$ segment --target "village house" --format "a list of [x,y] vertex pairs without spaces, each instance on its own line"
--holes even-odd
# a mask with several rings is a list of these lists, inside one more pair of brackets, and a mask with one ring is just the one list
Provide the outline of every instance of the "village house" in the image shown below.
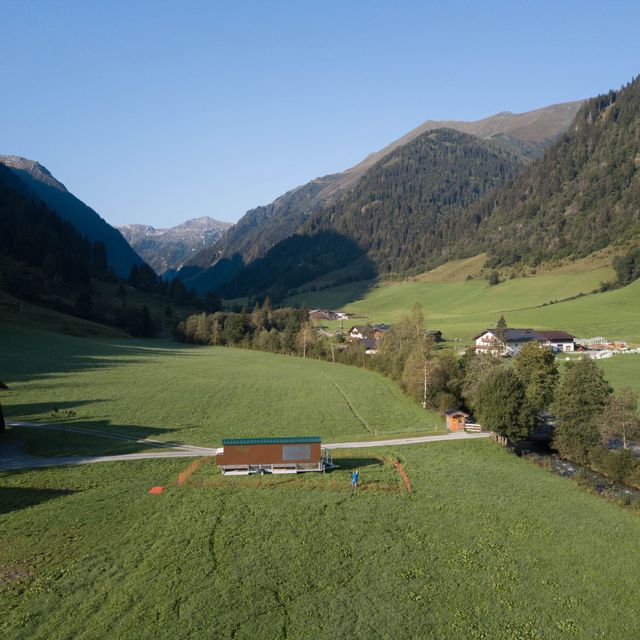
[[[368,339],[366,338],[371,338],[377,341],[383,338],[391,328],[391,325],[380,323],[382,324],[368,325],[353,325],[347,334],[350,341]],[[436,342],[442,342],[442,332],[438,330],[424,330],[425,335],[431,337]]]
[[506,330],[504,343],[497,337],[495,329],[488,329],[474,337],[475,351],[500,356],[513,356],[527,343],[535,341],[555,352],[575,352],[576,337],[563,331],[539,331],[528,328],[523,329],[509,328]]
[[364,347],[366,355],[376,355],[378,347],[378,343],[376,339],[372,338],[365,338],[360,341],[360,344]]
[[326,309],[314,309],[308,312],[309,318],[315,320],[344,320],[349,318],[348,314],[343,312],[330,310]]
[[373,338],[377,340],[383,337],[388,332],[391,327],[387,324],[376,324],[371,327],[372,334]]
[[348,337],[350,341],[357,340],[362,340],[369,337],[371,327],[364,325],[355,325],[350,328],[348,333]]

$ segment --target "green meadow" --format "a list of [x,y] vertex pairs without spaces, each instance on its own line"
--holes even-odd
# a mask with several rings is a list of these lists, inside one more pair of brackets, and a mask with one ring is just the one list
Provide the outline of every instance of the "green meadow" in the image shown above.
[[[637,610],[637,579],[640,561],[633,547],[640,534],[639,516],[583,491],[575,484],[516,458],[488,440],[339,453],[341,468],[330,473],[283,477],[221,477],[211,462],[202,464],[183,486],[176,486],[177,475],[191,462],[177,460],[112,463],[0,474],[0,527],[5,542],[0,553],[0,637],[35,640],[78,638],[150,639],[203,638],[269,639],[278,638],[494,638],[635,638],[640,632]],[[390,461],[399,456],[411,483],[410,495]],[[361,470],[361,487],[352,492],[348,478],[354,465]],[[163,494],[148,495],[153,485],[167,486]]]
[[494,323],[502,312],[510,326],[566,330],[580,337],[604,336],[609,339],[625,339],[633,343],[640,343],[640,281],[621,289],[566,300],[580,294],[588,294],[598,288],[601,281],[611,279],[611,269],[597,268],[584,271],[557,271],[510,279],[492,287],[484,279],[436,281],[424,278],[399,282],[355,283],[315,293],[300,294],[287,302],[306,302],[309,307],[340,308],[375,322],[395,323],[409,311],[414,302],[421,302],[429,326],[443,331],[445,338],[469,342],[474,335]]
[[[444,420],[434,413],[424,411],[404,395],[394,383],[375,373],[343,365],[238,349],[182,345],[166,340],[141,341],[75,337],[5,326],[0,330],[0,349],[3,361],[3,379],[12,389],[1,397],[7,420],[50,422],[211,447],[227,436],[319,435],[326,439],[338,440],[444,429]],[[116,443],[100,438],[100,447],[113,447]]]
[[624,386],[629,386],[640,398],[640,354],[626,354],[615,356],[611,358],[597,361],[599,366],[604,370],[605,377],[615,389],[619,389]]
[[[222,477],[211,459],[174,459],[103,463],[0,473],[0,530],[5,541],[0,552],[0,637],[20,640],[209,638],[213,639],[336,638],[502,639],[635,638],[640,634],[636,603],[640,563],[633,546],[640,533],[638,515],[512,455],[489,440],[333,452],[339,468],[329,473],[271,477]],[[227,436],[316,434],[335,441],[443,430],[442,419],[407,399],[392,382],[372,372],[348,366],[245,350],[182,345],[166,340],[132,340],[59,318],[58,331],[84,332],[84,338],[35,329],[36,323],[0,325],[1,379],[12,387],[0,397],[8,420],[40,422],[211,447]],[[420,280],[378,286],[352,306],[377,309],[372,321],[394,321],[418,299],[423,303],[430,326],[465,340],[504,311],[511,325],[563,328],[578,334],[639,339],[639,285],[542,307],[543,302],[590,287],[595,275],[560,273],[517,278],[491,288],[482,280]],[[3,442],[37,455],[120,453],[149,450],[149,445],[77,433],[17,427],[8,429]],[[614,387],[630,384],[640,393],[640,355],[623,355],[599,362]],[[356,492],[350,488],[350,473],[357,466],[362,480]],[[409,492],[393,462],[400,460],[411,484]],[[189,467],[194,473],[181,485],[177,478]],[[158,496],[147,493],[154,485],[166,488]]]

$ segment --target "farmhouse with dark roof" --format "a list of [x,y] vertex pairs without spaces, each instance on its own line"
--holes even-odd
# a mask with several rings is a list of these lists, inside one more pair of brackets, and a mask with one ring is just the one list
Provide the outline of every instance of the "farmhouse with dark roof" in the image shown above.
[[576,337],[563,331],[552,330],[546,331],[540,331],[529,328],[508,328],[505,332],[504,344],[499,338],[495,329],[488,329],[479,334],[474,336],[475,350],[479,352],[489,353],[493,355],[514,355],[527,343],[535,341],[555,352],[573,352],[575,348]]

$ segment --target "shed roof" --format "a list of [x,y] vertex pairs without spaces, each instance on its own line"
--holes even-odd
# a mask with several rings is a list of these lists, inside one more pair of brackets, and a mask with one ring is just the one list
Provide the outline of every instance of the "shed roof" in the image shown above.
[[[563,331],[552,330],[550,331],[540,331],[529,328],[506,328],[506,342],[521,342],[535,340],[542,342],[546,340],[574,340],[576,337]],[[496,329],[490,328],[473,337],[474,341],[489,332],[496,334]]]
[[575,340],[576,336],[563,331],[551,330],[553,331],[540,331],[538,332],[549,340],[555,340],[564,341]]
[[254,438],[230,438],[222,440],[222,445],[253,445],[276,444],[292,444],[315,443],[320,443],[322,439],[318,436],[295,436],[293,437],[276,437]]
[[469,417],[469,415],[471,415],[461,410],[455,409],[451,409],[447,411],[446,410],[445,415],[447,416],[464,415],[462,416]]

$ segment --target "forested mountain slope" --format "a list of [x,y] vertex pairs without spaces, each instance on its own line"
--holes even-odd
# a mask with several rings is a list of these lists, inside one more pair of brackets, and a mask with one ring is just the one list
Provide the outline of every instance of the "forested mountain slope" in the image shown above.
[[268,289],[272,296],[284,287],[296,286],[321,274],[341,267],[363,254],[367,255],[371,267],[370,274],[400,271],[446,259],[441,250],[465,230],[459,227],[460,214],[469,204],[512,178],[525,167],[524,162],[518,156],[491,142],[452,130],[444,129],[425,133],[396,150],[369,169],[353,188],[332,204],[317,211],[301,228],[299,233],[273,247],[264,258],[251,264],[229,284],[219,289],[223,296],[234,297]]
[[118,276],[126,278],[134,264],[140,265],[143,261],[129,245],[120,232],[110,225],[93,210],[76,197],[44,167],[37,162],[16,156],[0,156],[0,163],[7,167],[27,185],[36,196],[63,219],[69,222],[92,242],[101,241],[106,248],[109,263]]
[[[431,267],[451,259],[488,251],[490,265],[497,266],[522,261],[536,264],[542,260],[584,256],[610,245],[626,245],[640,234],[640,78],[623,88],[584,102],[570,128],[537,160],[524,167],[521,154],[511,154],[502,136],[488,142],[450,130],[427,132],[389,154],[367,171],[350,191],[313,213],[297,233],[307,236],[330,232],[355,243],[370,260],[378,274],[413,271]],[[229,295],[243,295],[252,290],[251,283],[264,282],[268,272],[274,276],[268,291],[280,291],[284,283],[267,258],[277,256],[280,266],[284,249],[276,245],[263,260],[248,267],[221,291]],[[336,261],[321,261],[313,266],[316,275],[336,267]],[[288,251],[288,267],[295,270],[301,262],[293,251]],[[314,254],[307,240],[304,255]]]
[[470,225],[478,226],[476,234],[479,243],[491,252],[495,264],[511,263],[524,259],[534,263],[544,259],[586,255],[611,244],[625,243],[640,236],[640,76],[619,91],[613,91],[587,101],[580,110],[571,128],[547,151],[542,159],[532,165],[511,184],[496,192],[470,209],[467,216]]
[[[482,138],[491,139],[527,160],[535,158],[569,126],[581,102],[572,102],[554,105],[521,114],[505,112],[474,122],[450,121],[442,122],[429,120],[376,153],[371,154],[361,162],[346,171],[321,177],[288,192],[269,205],[258,207],[247,212],[233,228],[213,247],[200,252],[187,262],[188,266],[206,269],[220,259],[224,259],[224,263],[204,278],[212,285],[219,285],[240,269],[236,265],[244,264],[264,255],[272,247],[295,232],[320,208],[335,201],[347,190],[353,187],[370,168],[397,149],[429,131],[441,128],[450,128]],[[234,268],[230,268],[230,260],[237,254]]]
[[77,292],[89,285],[91,275],[106,274],[108,267],[104,246],[98,243],[93,245],[77,231],[71,223],[63,220],[45,204],[33,198],[27,186],[5,166],[0,163],[0,288],[24,299],[31,300],[41,296],[53,296],[61,290]]

